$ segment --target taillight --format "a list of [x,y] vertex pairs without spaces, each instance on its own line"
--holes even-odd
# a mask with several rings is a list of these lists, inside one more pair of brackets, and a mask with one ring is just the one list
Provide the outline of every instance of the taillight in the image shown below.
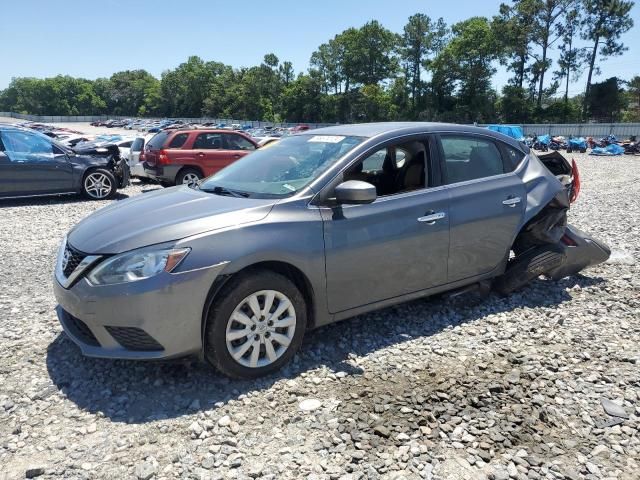
[[166,151],[164,150],[160,150],[159,153],[158,157],[158,161],[157,163],[161,165],[164,164],[168,164],[169,162],[169,157]]
[[146,160],[144,152],[141,151],[141,152],[139,156],[139,160],[140,162],[144,162]]
[[575,159],[572,159],[572,171],[573,181],[571,193],[570,198],[570,203],[574,203],[577,199],[579,194],[581,185],[580,183],[580,179],[578,167]]

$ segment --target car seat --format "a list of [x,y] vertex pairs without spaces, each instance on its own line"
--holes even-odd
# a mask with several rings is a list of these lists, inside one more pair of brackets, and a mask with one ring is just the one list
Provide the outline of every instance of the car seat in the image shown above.
[[414,190],[425,187],[425,151],[419,151],[411,156],[409,161],[399,173],[396,180],[396,190],[397,192]]

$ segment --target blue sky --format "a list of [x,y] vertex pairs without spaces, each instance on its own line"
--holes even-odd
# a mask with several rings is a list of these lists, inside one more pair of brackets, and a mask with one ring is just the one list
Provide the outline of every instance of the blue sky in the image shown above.
[[[307,70],[310,55],[316,47],[346,28],[361,25],[374,18],[393,31],[400,32],[409,15],[420,12],[435,18],[442,17],[449,24],[477,15],[491,16],[498,12],[499,0],[322,0],[318,2],[279,0],[270,2],[247,0],[236,1],[192,0],[175,1],[121,0],[82,1],[78,0],[6,0],[2,8],[0,27],[0,42],[4,52],[0,77],[0,88],[5,88],[13,76],[29,76],[42,77],[64,74],[88,78],[107,77],[119,70],[143,68],[159,77],[163,70],[175,67],[190,55],[198,55],[207,60],[216,60],[238,67],[258,64],[265,53],[273,52],[282,60],[291,60],[296,71]],[[603,72],[599,79],[615,76],[627,79],[640,73],[640,5],[631,10],[636,26],[623,37],[629,49],[623,57],[617,57],[601,64]],[[494,86],[501,87],[508,80],[508,74],[500,69],[494,79]],[[581,81],[570,87],[573,94],[582,92],[585,83]]]

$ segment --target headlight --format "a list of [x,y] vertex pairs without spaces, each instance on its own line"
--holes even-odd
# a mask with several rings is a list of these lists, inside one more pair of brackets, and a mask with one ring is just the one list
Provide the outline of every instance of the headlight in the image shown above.
[[175,269],[190,251],[190,248],[182,248],[178,249],[167,249],[130,252],[114,256],[98,265],[87,277],[90,282],[95,285],[107,285],[130,282],[146,279],[162,272],[170,272]]

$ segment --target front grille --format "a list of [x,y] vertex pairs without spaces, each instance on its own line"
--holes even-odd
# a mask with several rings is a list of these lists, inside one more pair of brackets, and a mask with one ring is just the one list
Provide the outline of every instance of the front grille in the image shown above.
[[66,261],[66,266],[63,261],[63,270],[64,276],[68,278],[71,274],[87,255],[84,253],[77,250],[72,247],[67,243],[65,247],[64,258]]
[[130,350],[137,351],[160,351],[164,350],[163,346],[143,330],[136,327],[125,327],[105,326],[106,330],[124,347]]
[[95,336],[89,328],[84,322],[77,318],[67,313],[68,319],[67,326],[71,331],[71,333],[83,342],[89,345],[99,347],[100,344]]

